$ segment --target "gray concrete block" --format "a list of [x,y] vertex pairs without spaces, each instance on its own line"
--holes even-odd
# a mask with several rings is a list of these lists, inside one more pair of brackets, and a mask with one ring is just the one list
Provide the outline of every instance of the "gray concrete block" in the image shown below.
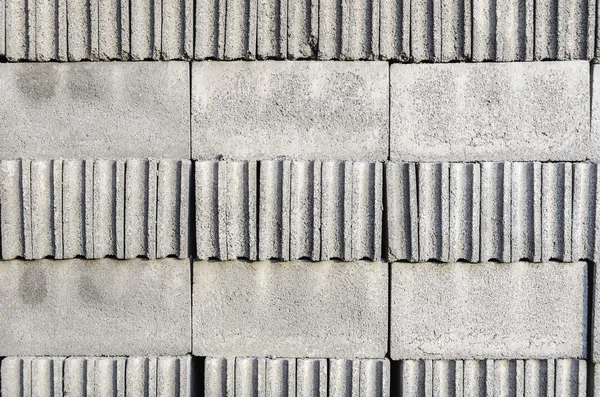
[[541,261],[557,260],[568,262],[572,261],[572,246],[573,238],[572,234],[573,218],[573,163],[543,163],[542,168],[541,218]]
[[291,194],[290,183],[291,165],[290,161],[265,160],[259,162],[259,173],[260,177],[259,184],[258,231],[258,260],[274,259],[289,260],[290,244],[290,198]]
[[522,360],[404,360],[400,362],[398,375],[401,383],[399,396],[420,396],[435,395],[458,396],[498,396],[502,395],[525,396],[548,396],[585,397],[587,386],[586,382],[587,372],[585,360],[560,359],[541,360],[527,359]]
[[493,3],[483,0],[473,0],[473,17],[472,38],[473,52],[472,57],[474,61],[496,61],[500,62],[517,61],[532,61],[534,56],[534,0],[510,0]]
[[153,157],[158,158],[188,158],[190,153],[189,130],[189,64],[182,62],[108,63],[86,63],[0,64],[0,83],[6,96],[12,100],[0,102],[0,159],[12,159],[22,157],[41,159],[49,159],[61,157],[82,158],[90,157],[99,158]]
[[288,262],[284,263],[231,261],[227,262],[194,262],[193,328],[194,338],[193,354],[198,355],[229,355],[233,354],[265,356],[338,357],[383,357],[387,349],[387,283],[388,267],[386,263],[356,262],[347,263],[325,262]]
[[73,258],[77,256],[93,257],[93,160],[63,160],[63,180],[62,193],[63,209],[67,207],[67,211],[63,211],[63,258]]
[[410,32],[411,10],[411,4],[410,0],[380,0],[380,59],[408,61],[410,55]]
[[161,54],[162,32],[162,2],[149,0],[137,0],[130,3],[131,7],[130,11],[131,25],[130,37],[131,43],[131,59],[138,60],[159,59]]
[[419,207],[418,211],[419,229],[419,260],[424,262],[432,259],[447,262],[449,258],[449,213],[450,191],[449,186],[450,182],[449,163],[421,163],[416,166],[419,175],[418,184],[418,193]]
[[130,53],[130,5],[129,1],[123,0],[98,0],[98,55],[100,60],[128,60]]
[[297,360],[297,397],[324,397],[329,396],[327,379],[328,377],[328,364],[326,359],[310,359],[304,358]]
[[191,296],[189,260],[166,259],[151,261],[141,259],[122,261],[107,259],[92,261],[76,259],[60,261],[23,261],[17,260],[0,262],[0,299],[11,304],[2,306],[0,313],[4,320],[0,326],[0,355],[45,355],[60,354],[73,355],[96,354],[108,355],[123,354],[184,354],[190,350],[191,333],[189,328]]
[[223,59],[225,46],[225,27],[226,5],[226,1],[200,0],[196,0],[195,19],[195,38],[194,59],[200,60],[207,59]]
[[265,382],[266,362],[265,358],[245,357],[237,357],[235,360],[235,374],[236,378],[235,387],[235,396],[265,397]]
[[270,397],[285,396],[292,397],[296,397],[296,360],[287,358],[268,358],[266,361],[266,381],[265,396]]
[[224,58],[228,60],[243,59],[249,60],[254,59],[256,55],[257,21],[257,1],[241,0],[231,0],[226,2],[225,25]]
[[[100,0],[67,0],[68,40],[68,61],[95,60],[99,60],[99,47],[100,43],[99,36],[99,14],[100,10],[99,6]],[[44,70],[44,73],[38,72],[47,76],[48,71]]]
[[449,261],[454,262],[461,260],[472,262],[479,262],[480,245],[481,183],[481,173],[479,164],[465,163],[451,163],[449,168],[449,230],[448,234],[449,246]]
[[572,259],[576,260],[587,259],[597,261],[597,256],[600,250],[598,235],[600,216],[600,200],[596,199],[600,196],[600,184],[598,180],[598,166],[594,163],[575,163],[573,166],[573,199],[572,246]]
[[349,161],[343,162],[329,162],[323,162],[322,169],[322,203],[321,236],[322,240],[321,245],[321,260],[337,259],[348,260],[352,259],[352,201],[353,163]]
[[35,60],[35,36],[35,31],[29,27],[35,22],[35,2],[31,3],[29,7],[25,7],[22,1],[18,0],[5,0],[5,40],[6,56],[9,61],[30,60]]
[[490,263],[478,264],[456,263],[451,264],[423,263],[415,264],[398,262],[392,264],[391,287],[391,341],[390,353],[392,359],[439,358],[455,359],[460,358],[533,358],[586,357],[587,352],[588,300],[588,265],[584,262],[572,263],[547,263],[535,264],[522,262],[507,264]]
[[434,33],[441,36],[441,50],[439,56],[440,60],[444,62],[471,59],[471,48],[472,38],[471,34],[472,26],[472,0],[463,0],[459,1],[451,0],[441,0],[441,15],[440,30]]
[[345,359],[329,359],[329,395],[333,397],[390,397],[390,362],[386,359],[357,359],[353,360]]
[[22,160],[12,160],[10,161],[0,161],[0,232],[1,252],[3,260],[13,259],[18,257],[25,258],[25,228],[26,222],[24,221],[23,210],[28,197],[24,194],[23,185],[23,181],[28,182],[23,177],[24,170],[23,163],[27,164],[27,162]]
[[522,260],[528,260],[534,262],[540,262],[542,257],[542,179],[541,164],[537,162],[528,163],[512,163],[511,212],[511,261],[516,262]]
[[287,55],[288,59],[314,59],[317,54],[317,50],[319,31],[319,0],[306,0],[304,1],[288,1],[287,30]]
[[119,225],[124,223],[124,258],[128,259],[142,256],[152,259],[156,257],[156,237],[157,225],[156,221],[157,181],[158,166],[156,160],[128,159],[125,164],[124,187],[126,193],[124,197],[124,219],[120,219]]
[[6,0],[0,0],[0,58],[6,58]]
[[481,164],[481,217],[480,224],[481,230],[480,261],[496,260],[502,262],[509,262],[511,257],[511,232],[512,228],[511,217],[512,210],[511,203],[512,179],[512,163],[494,163],[486,162]]
[[590,98],[589,93],[589,64],[582,61],[567,62],[458,64],[448,65],[391,65],[391,160],[408,161],[543,160],[581,160],[593,157],[594,151],[589,139]]
[[417,62],[425,61],[436,62],[441,60],[442,48],[442,0],[411,0],[411,58]]
[[321,175],[322,163],[318,161],[293,161],[291,165],[291,192],[290,215],[290,259],[295,260],[303,258],[308,258],[314,261],[320,260],[321,256]]
[[64,391],[66,396],[114,396],[125,397],[126,393],[126,366],[127,362],[125,357],[68,357],[64,363]]
[[377,59],[379,52],[379,22],[380,0],[363,0],[348,2],[340,2],[333,0],[321,0],[319,4],[319,36],[318,40],[319,48],[318,56],[320,60],[329,60],[333,59],[344,60],[370,60]]
[[35,37],[34,41],[35,45],[35,58],[31,60],[44,61],[48,61],[52,60],[67,61],[67,0],[36,0],[34,4],[28,2],[28,7],[35,7],[35,23],[28,21],[29,34],[34,33]]
[[415,262],[419,260],[419,210],[417,178],[417,166],[413,163],[397,163],[387,162],[386,167],[386,189],[388,242],[388,261],[402,260]]
[[204,372],[204,397],[235,397],[235,357],[208,357],[205,359]]
[[196,200],[195,204],[196,208],[195,215],[197,257],[201,259],[207,259],[214,258],[223,259],[227,258],[226,231],[226,202],[227,198],[226,181],[226,163],[218,161],[199,161],[195,163],[195,196]]
[[30,165],[31,169],[31,221],[32,247],[32,259],[39,259],[50,257],[62,259],[63,255],[62,250],[63,245],[62,236],[62,160],[33,160]]
[[259,59],[285,59],[287,55],[287,45],[288,39],[287,35],[288,27],[288,0],[257,0],[257,47],[256,57]]
[[[241,62],[209,62],[195,63],[192,67],[193,83],[192,112],[192,157],[198,159],[232,158],[237,159],[270,159],[281,156],[293,159],[321,159],[386,160],[388,144],[388,65],[384,62],[337,63],[331,62],[286,62],[267,61],[259,63]],[[339,100],[341,94],[345,101]]]
[[161,30],[161,55],[160,59],[166,60],[189,59],[193,58],[194,16],[194,0],[178,0],[176,1],[167,1],[162,3],[162,12],[161,19],[162,23]]
[[124,246],[125,242],[124,233],[125,219],[124,212],[125,190],[125,170],[124,163],[105,159],[99,159],[94,162],[93,181],[93,259],[111,256],[124,258]]
[[64,357],[7,357],[2,360],[0,373],[1,383],[1,392],[3,396],[10,397],[58,396],[63,396],[63,371]]

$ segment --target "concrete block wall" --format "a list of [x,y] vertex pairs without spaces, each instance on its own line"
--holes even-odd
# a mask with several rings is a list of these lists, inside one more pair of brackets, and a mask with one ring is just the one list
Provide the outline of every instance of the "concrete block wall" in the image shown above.
[[593,396],[599,384],[597,259],[599,250],[598,175],[599,150],[597,0],[418,1],[396,0],[210,1],[0,0],[0,377],[0,395],[5,396],[373,396]]

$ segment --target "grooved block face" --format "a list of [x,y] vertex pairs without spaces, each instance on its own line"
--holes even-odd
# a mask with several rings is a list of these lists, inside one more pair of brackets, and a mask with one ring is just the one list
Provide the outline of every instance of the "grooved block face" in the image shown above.
[[8,303],[0,306],[0,316],[4,319],[0,325],[0,356],[17,355],[50,355],[54,354],[73,355],[96,354],[100,355],[175,354],[184,354],[190,351],[190,303],[191,296],[189,260],[166,259],[153,261],[136,259],[127,261],[119,261],[110,259],[86,260],[75,259],[59,261],[46,260],[36,261],[13,260],[0,262],[0,302]]
[[582,160],[590,157],[597,146],[590,146],[590,114],[589,63],[582,61],[567,62],[517,63],[391,65],[391,141],[391,159],[407,161],[546,160]]
[[184,62],[155,62],[121,63],[112,62],[108,63],[54,63],[0,64],[0,85],[7,100],[0,102],[0,159],[23,157],[41,159],[64,157],[92,157],[121,158],[128,157],[189,158],[189,65]]
[[392,263],[391,288],[391,359],[401,359],[534,358],[587,357],[588,298],[588,266],[585,262],[571,263],[529,263],[521,262],[505,264],[491,263],[470,264],[464,263],[441,264],[437,263]]
[[266,61],[262,62],[205,62],[193,64],[192,129],[192,155],[198,159],[215,159],[221,157],[239,159],[266,159],[282,156],[295,159],[327,159],[386,160],[388,148],[388,65],[384,62],[287,62]]
[[194,336],[193,354],[201,356],[213,355],[327,357],[383,357],[387,351],[388,299],[388,264],[379,262],[353,262],[343,263],[330,261],[318,262],[298,261],[277,263],[273,262],[242,262],[238,261],[216,262],[203,261],[194,263],[193,330]]

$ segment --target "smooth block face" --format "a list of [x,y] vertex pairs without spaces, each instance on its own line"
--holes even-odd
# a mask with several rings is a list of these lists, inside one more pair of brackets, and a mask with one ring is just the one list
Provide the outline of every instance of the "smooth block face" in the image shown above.
[[545,160],[582,160],[591,156],[590,137],[590,116],[589,63],[582,61],[567,62],[451,64],[391,64],[391,159],[408,161]]
[[264,356],[297,357],[383,358],[387,351],[388,307],[388,264],[379,262],[309,262],[300,261],[275,263],[269,261],[252,263],[239,261],[217,262],[202,261],[194,263],[193,312],[193,354],[201,356]]
[[193,64],[192,133],[192,152],[195,159],[216,159],[221,157],[245,160],[250,159],[269,159],[281,156],[294,159],[327,159],[386,160],[388,153],[388,64],[384,62],[290,62],[264,61],[260,62],[203,62]]
[[189,65],[184,62],[108,62],[104,63],[34,63],[0,64],[0,79],[4,100],[0,101],[0,159],[9,159],[22,157],[44,159],[63,157],[80,158],[90,157],[123,158],[127,157],[188,158],[190,153],[189,130]]
[[588,276],[586,263],[481,263],[476,264],[460,263],[443,264],[437,263],[392,263],[391,290],[391,359],[440,359],[563,358],[585,358],[587,353]]
[[191,290],[189,260],[166,259],[149,261],[138,259],[122,261],[109,259],[93,260],[74,259],[61,261],[44,260],[36,261],[13,260],[0,262],[0,341],[0,356],[19,355],[175,355],[188,353],[191,345],[190,318]]

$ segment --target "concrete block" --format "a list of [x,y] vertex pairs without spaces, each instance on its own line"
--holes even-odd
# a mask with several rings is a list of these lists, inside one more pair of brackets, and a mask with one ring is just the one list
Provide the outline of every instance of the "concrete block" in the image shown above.
[[363,0],[348,2],[340,2],[333,0],[321,0],[319,4],[319,60],[370,60],[377,59],[379,52],[379,24],[380,0]]
[[255,59],[257,44],[257,1],[239,0],[231,0],[226,2],[225,25],[224,58],[228,60],[244,59],[246,60]]
[[472,38],[471,34],[472,26],[472,0],[463,0],[459,1],[449,0],[441,0],[441,17],[440,30],[433,33],[441,36],[441,49],[439,57],[443,62],[462,60],[460,61],[471,59],[471,52]]
[[195,38],[194,59],[200,60],[207,59],[223,59],[225,47],[225,31],[226,1],[220,1],[216,2],[212,0],[196,0],[195,19]]
[[419,260],[419,210],[417,178],[417,167],[415,163],[399,163],[387,162],[386,167],[387,220],[388,236],[388,261],[402,260],[415,262]]
[[131,42],[131,58],[134,60],[144,60],[159,59],[161,54],[162,34],[162,2],[147,0],[138,0],[131,2],[130,16],[131,20],[130,24],[131,28],[130,36]]
[[[100,10],[100,0],[67,0],[68,40],[68,61],[98,60],[100,55],[100,43],[99,34],[100,18],[99,14]],[[44,71],[38,70],[38,74],[48,76],[49,71],[45,70]],[[103,6],[102,10],[104,15],[106,3],[102,2]]]
[[124,188],[127,193],[124,196],[124,217],[119,224],[124,224],[124,258],[128,259],[143,256],[151,259],[156,257],[156,233],[157,171],[158,166],[156,160],[128,159],[125,164]]
[[23,177],[28,167],[28,162],[24,160],[13,160],[9,161],[0,161],[0,236],[2,260],[6,260],[19,257],[26,258],[26,247],[31,241],[29,240],[27,245],[25,241],[25,227],[31,224],[25,221],[24,212],[24,207],[29,205],[28,200],[31,196],[25,195],[23,182],[28,183],[28,179]]
[[62,259],[63,255],[62,250],[63,245],[62,238],[62,160],[34,160],[30,162],[31,172],[31,197],[31,215],[32,259],[41,259],[47,257]]
[[391,159],[403,161],[478,161],[581,160],[593,157],[593,149],[589,139],[590,96],[589,89],[589,64],[582,61],[567,62],[458,64],[446,65],[421,64],[417,65],[391,65]]
[[520,360],[402,360],[399,365],[400,391],[399,396],[425,396],[430,395],[465,396],[497,396],[502,395],[525,396],[548,396],[581,397],[585,396],[587,387],[586,380],[587,369],[585,360],[557,359],[542,360],[527,359]]
[[410,40],[411,44],[411,58],[417,62],[425,61],[436,62],[441,60],[442,48],[442,0],[411,0],[411,36]]
[[63,371],[64,357],[7,357],[2,360],[1,364],[0,377],[2,380],[0,393],[7,397],[59,396],[63,396]]
[[292,397],[296,397],[296,360],[287,358],[268,358],[266,361],[266,381],[265,396],[270,397],[285,396]]
[[291,165],[291,192],[290,215],[290,259],[295,260],[303,258],[308,258],[314,261],[320,260],[321,256],[321,177],[322,163],[318,161],[293,161]]
[[[125,218],[124,214],[125,188],[125,171],[124,162],[101,159],[94,161],[93,182],[93,259],[109,256],[124,257],[124,232]],[[132,194],[136,192],[127,192]]]
[[339,63],[329,62],[285,62],[268,61],[259,63],[243,62],[209,62],[195,63],[192,67],[193,82],[192,113],[192,157],[198,159],[216,159],[221,157],[237,159],[270,159],[282,156],[291,159],[352,159],[358,161],[386,160],[388,143],[388,65],[384,62]]
[[388,359],[364,359],[360,360],[338,359],[329,359],[329,395],[333,397],[390,397],[390,364]]
[[197,257],[202,259],[219,258],[217,259],[227,258],[226,232],[226,203],[227,199],[226,180],[226,167],[225,162],[215,161],[200,161],[195,163],[195,185],[196,209],[195,214]]
[[356,262],[347,263],[325,262],[288,262],[284,263],[231,261],[227,262],[194,262],[193,328],[194,338],[193,354],[198,355],[231,355],[323,357],[383,357],[387,349],[387,283],[388,267],[386,263]]
[[257,0],[257,12],[258,16],[257,25],[257,51],[256,55],[258,59],[285,59],[287,55],[287,45],[288,39],[287,35],[288,27],[288,0]]
[[326,359],[310,359],[304,358],[297,360],[297,397],[325,397],[329,395],[328,390],[328,385],[327,381],[328,377],[328,364]]
[[336,258],[343,260],[350,260],[352,253],[352,210],[351,212],[352,200],[353,163],[349,161],[343,162],[329,162],[323,162],[322,169],[322,208],[321,231],[322,242],[321,247],[321,260],[327,260]]
[[98,14],[98,52],[100,60],[128,60],[130,55],[130,6],[129,1],[123,0],[98,0],[98,5],[99,9]]
[[573,163],[543,163],[542,168],[541,221],[542,232],[541,253],[541,261],[557,260],[565,262],[572,262],[573,189]]
[[0,0],[0,58],[6,58],[6,0]]
[[380,59],[407,61],[410,56],[410,32],[411,10],[411,2],[408,0],[380,0]]
[[35,31],[35,58],[30,60],[45,61],[55,60],[58,61],[67,61],[67,0],[36,0],[34,4],[28,3],[28,7],[35,7],[35,23],[28,21],[29,34],[32,34],[31,30]]
[[208,357],[205,359],[204,374],[204,397],[235,397],[235,357]]
[[512,163],[511,212],[511,260],[515,262],[523,260],[528,260],[534,262],[540,262],[542,258],[541,252],[542,248],[542,182],[541,164],[538,162]]
[[259,162],[260,175],[259,188],[258,227],[258,260],[274,259],[289,260],[290,244],[290,197],[291,193],[290,184],[290,161],[267,160]]
[[191,59],[193,56],[194,18],[194,0],[178,0],[176,1],[167,1],[162,3],[162,14],[161,19],[162,23],[161,30],[161,60]]
[[480,246],[480,231],[481,197],[480,193],[481,185],[481,173],[479,164],[466,163],[451,163],[449,171],[449,190],[450,194],[449,203],[449,261],[454,262],[461,260],[465,260],[469,262],[479,262]]
[[587,259],[596,261],[600,252],[599,240],[600,218],[600,200],[596,199],[600,196],[600,184],[598,180],[598,165],[594,163],[575,163],[573,166],[573,206],[572,239],[572,259],[577,260]]
[[512,209],[511,205],[512,191],[512,163],[494,163],[486,162],[481,164],[481,216],[480,225],[481,229],[480,260],[485,261],[494,260],[502,262],[510,262],[511,252]]
[[318,0],[306,0],[304,1],[288,1],[287,30],[287,55],[288,59],[314,59],[317,55],[317,50],[319,31],[319,4]]
[[510,0],[494,3],[483,0],[472,0],[473,8],[473,19],[472,38],[473,52],[472,56],[474,61],[496,61],[500,62],[517,61],[532,61],[534,56],[534,0]]
[[6,96],[12,100],[0,102],[0,159],[12,159],[23,157],[40,159],[65,158],[124,158],[129,157],[188,158],[190,153],[189,130],[189,65],[182,62],[108,63],[86,63],[0,64],[0,83]]
[[562,1],[555,3],[546,1],[536,2],[535,11],[535,60],[559,59],[563,60],[576,59],[592,59],[594,55],[594,46],[596,22],[596,5],[594,1],[577,0],[569,2]]
[[392,264],[391,287],[391,341],[390,353],[392,359],[440,358],[454,359],[507,358],[533,358],[586,357],[587,352],[588,300],[588,266],[585,262],[571,263],[543,263],[535,264],[522,262],[506,264],[490,263],[478,264],[456,263],[449,264],[427,263],[397,263]]
[[11,304],[2,306],[0,313],[4,320],[0,326],[0,338],[3,342],[0,348],[0,355],[45,355],[60,354],[73,355],[96,354],[108,355],[123,354],[183,354],[189,351],[191,342],[190,323],[190,260],[165,259],[152,261],[138,259],[127,261],[107,259],[92,261],[75,259],[60,261],[23,261],[17,260],[0,262],[0,299]]
[[93,160],[63,160],[63,182],[62,191],[63,209],[67,207],[68,211],[63,211],[63,258],[73,258],[77,256],[93,257]]
[[35,21],[35,2],[30,3],[30,7],[25,7],[22,1],[18,0],[4,0],[5,10],[5,40],[6,56],[9,61],[32,60],[36,60],[35,30],[30,27]]
[[419,208],[418,212],[419,226],[419,257],[420,261],[424,262],[432,259],[447,262],[449,258],[449,204],[450,198],[449,181],[450,179],[448,163],[419,163],[417,169],[419,174],[418,185],[418,190]]

